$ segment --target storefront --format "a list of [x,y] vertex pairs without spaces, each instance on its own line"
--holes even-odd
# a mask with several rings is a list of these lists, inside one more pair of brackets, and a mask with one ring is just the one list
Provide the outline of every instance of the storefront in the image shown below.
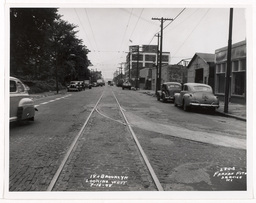
[[[246,41],[243,41],[232,45],[231,59],[232,63],[231,70],[230,96],[230,102],[239,103],[245,104],[246,102]],[[215,94],[218,95],[221,100],[224,100],[225,92],[226,69],[227,67],[227,47],[225,47],[215,51],[216,59],[216,66],[215,89]]]

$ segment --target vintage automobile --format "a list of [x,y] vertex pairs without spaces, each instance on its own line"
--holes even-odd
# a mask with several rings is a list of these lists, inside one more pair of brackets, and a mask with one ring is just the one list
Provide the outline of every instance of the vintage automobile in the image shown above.
[[10,77],[10,114],[9,118],[10,122],[16,121],[29,120],[34,121],[35,113],[37,110],[34,105],[33,101],[30,97],[28,93],[29,87],[24,84],[18,79],[14,77]]
[[191,107],[195,107],[208,109],[214,111],[219,107],[219,101],[218,99],[213,93],[211,86],[205,84],[197,83],[185,83],[183,86],[182,90],[180,93],[176,93],[174,96],[174,102],[175,106],[181,106],[186,111],[190,110]]
[[176,82],[166,82],[162,84],[161,89],[160,91],[157,91],[157,99],[158,101],[162,100],[163,102],[172,101],[174,100],[174,94],[180,92],[182,87],[182,85],[180,83]]
[[67,87],[67,91],[81,91],[82,89],[82,84],[80,84],[80,81],[71,81],[69,85]]
[[131,90],[131,83],[129,81],[125,81],[126,82],[123,82],[122,87],[123,91],[125,89],[127,89]]
[[85,88],[87,88],[91,89],[92,87],[92,83],[91,85],[90,80],[85,80],[83,81],[84,83]]

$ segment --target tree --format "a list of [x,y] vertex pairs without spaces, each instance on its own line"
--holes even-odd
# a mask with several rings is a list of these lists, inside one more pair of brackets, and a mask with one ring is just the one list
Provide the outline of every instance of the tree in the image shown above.
[[11,8],[10,11],[10,67],[11,67],[10,71],[12,75],[28,75],[31,77],[36,76],[38,71],[40,71],[40,67],[48,67],[48,58],[46,49],[48,45],[47,40],[48,35],[47,31],[53,24],[57,16],[57,9],[53,8]]
[[28,79],[44,80],[55,79],[61,83],[64,84],[72,79],[85,79],[90,77],[88,68],[89,62],[87,55],[89,51],[86,46],[82,45],[82,40],[77,38],[76,35],[77,31],[75,31],[76,26],[61,19],[61,17],[57,12],[58,10],[54,8],[10,8],[10,15],[10,71],[11,75],[19,77],[19,78]]

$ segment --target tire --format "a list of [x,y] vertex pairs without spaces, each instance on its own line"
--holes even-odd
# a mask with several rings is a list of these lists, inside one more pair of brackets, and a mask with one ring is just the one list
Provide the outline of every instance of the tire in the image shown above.
[[177,107],[177,105],[175,101],[175,98],[173,101],[175,107]]
[[189,111],[189,107],[185,105],[185,101],[183,99],[183,110],[185,111]]
[[157,101],[160,101],[160,97],[158,93],[157,96]]
[[165,95],[163,95],[162,99],[163,103],[166,103],[167,102],[167,98],[166,100]]
[[34,121],[34,117],[32,117],[27,120],[31,121]]

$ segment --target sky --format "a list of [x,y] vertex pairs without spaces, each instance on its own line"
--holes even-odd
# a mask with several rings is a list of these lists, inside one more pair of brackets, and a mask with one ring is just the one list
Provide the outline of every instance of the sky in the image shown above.
[[[196,52],[210,53],[214,53],[216,49],[224,47],[228,45],[229,18],[230,8],[180,8],[60,8],[58,13],[62,15],[62,19],[77,26],[77,37],[83,40],[84,45],[91,51],[88,56],[93,65],[92,69],[97,70],[102,72],[104,78],[112,78],[115,71],[125,62],[127,53],[130,45],[157,45],[157,37],[153,36],[160,31],[160,21],[156,20],[152,20],[152,18],[166,18],[175,20],[165,20],[163,27],[167,26],[163,32],[163,51],[170,52],[170,64],[176,64],[183,59],[192,58]],[[235,8],[233,14],[233,29],[232,42],[235,43],[246,39],[246,21],[245,8]]]

